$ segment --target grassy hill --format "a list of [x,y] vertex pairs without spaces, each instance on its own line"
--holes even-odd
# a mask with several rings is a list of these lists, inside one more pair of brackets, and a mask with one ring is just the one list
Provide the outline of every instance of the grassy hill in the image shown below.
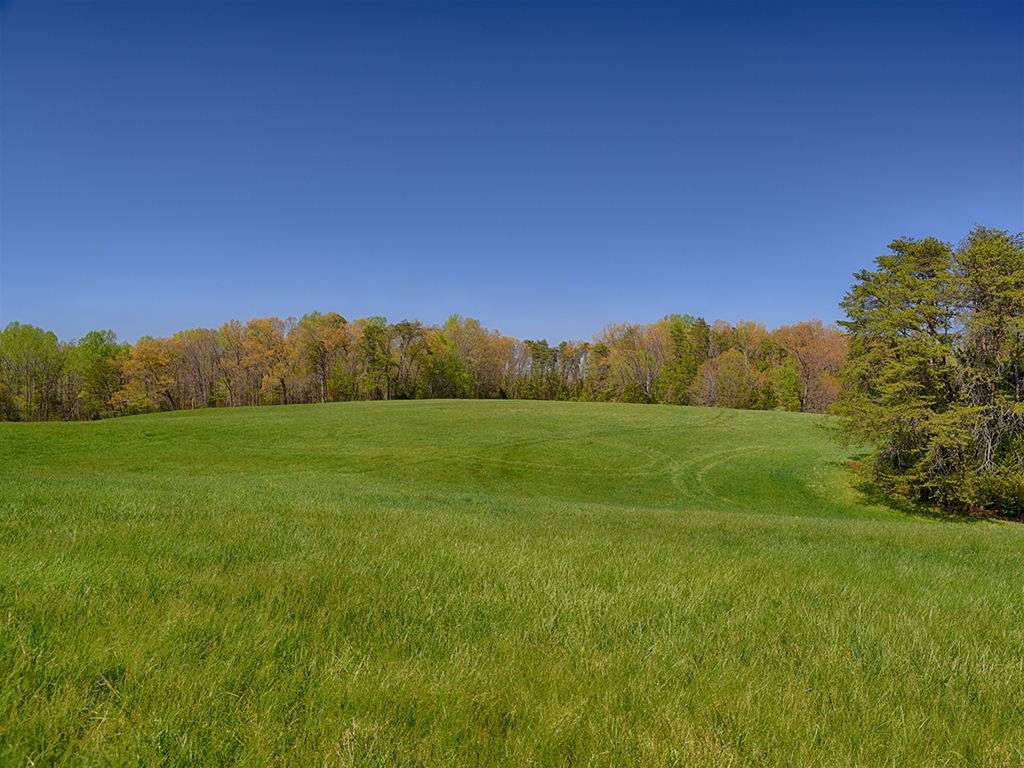
[[867,503],[850,488],[842,449],[806,415],[665,407],[562,403],[419,401],[174,413],[86,424],[0,424],[0,764],[53,765],[730,765],[1021,765],[1024,757],[1024,528],[1010,524],[958,523],[912,518]]

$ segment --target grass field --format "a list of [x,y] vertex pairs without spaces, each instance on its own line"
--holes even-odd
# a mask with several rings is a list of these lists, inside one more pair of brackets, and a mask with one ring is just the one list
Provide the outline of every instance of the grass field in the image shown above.
[[71,424],[0,424],[0,765],[478,766],[1024,765],[1024,526],[914,518],[865,502],[849,487],[847,452],[805,415],[614,404],[425,401],[203,411]]

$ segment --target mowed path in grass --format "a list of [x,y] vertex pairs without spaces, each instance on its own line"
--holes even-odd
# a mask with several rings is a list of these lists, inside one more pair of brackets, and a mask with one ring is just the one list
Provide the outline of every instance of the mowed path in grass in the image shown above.
[[719,409],[496,401],[411,401],[335,404],[317,407],[198,411],[84,424],[9,424],[4,456],[10,472],[23,479],[105,478],[118,481],[147,476],[159,481],[177,478],[266,480],[358,483],[358,476],[369,477],[375,487],[411,490],[491,492],[510,500],[545,498],[653,508],[876,517],[893,517],[883,508],[865,506],[850,490],[842,461],[850,452],[829,441],[819,419],[802,414],[753,412]]
[[1024,763],[1024,536],[1019,525],[918,520],[863,501],[852,488],[843,460],[852,456],[806,415],[612,404],[416,401],[173,413],[87,424],[0,424],[0,764],[475,765],[851,765],[1018,765]]

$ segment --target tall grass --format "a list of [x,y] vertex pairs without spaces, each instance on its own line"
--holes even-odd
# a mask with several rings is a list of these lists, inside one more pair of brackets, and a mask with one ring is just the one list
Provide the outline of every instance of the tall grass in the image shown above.
[[841,450],[805,415],[575,403],[419,402],[372,403],[168,414],[88,424],[0,424],[0,765],[1024,765],[1024,531],[1017,525],[916,520],[864,502],[848,486]]

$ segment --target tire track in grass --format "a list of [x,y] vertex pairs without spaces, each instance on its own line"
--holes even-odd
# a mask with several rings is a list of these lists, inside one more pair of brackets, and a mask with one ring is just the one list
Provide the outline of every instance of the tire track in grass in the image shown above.
[[714,492],[706,479],[709,472],[723,463],[740,455],[750,455],[764,452],[765,448],[761,446],[747,446],[722,451],[723,456],[717,460],[706,464],[696,475],[698,485],[703,488],[708,496],[732,506],[739,504],[736,500]]
[[[655,421],[633,425],[624,436],[620,430],[586,429],[571,435],[548,434],[471,446],[429,457],[387,456],[384,465],[390,467],[400,466],[399,475],[417,475],[416,467],[442,464],[461,465],[463,473],[482,489],[531,496],[539,495],[561,498],[590,498],[585,487],[574,488],[570,480],[564,487],[560,478],[594,479],[614,496],[625,495],[641,505],[734,507],[740,504],[737,500],[716,491],[712,473],[724,463],[765,449],[757,446],[738,446],[694,453],[689,444],[695,438],[733,437],[729,427],[740,415],[726,410],[708,409],[696,419],[693,411],[686,412],[686,419],[668,426]],[[651,446],[651,441],[663,444],[668,433],[676,433],[686,437],[678,452]],[[370,475],[382,472],[381,456],[374,461],[348,470]],[[537,486],[540,476],[548,479]]]
[[[714,491],[706,476],[716,466],[739,455],[756,451],[761,448],[743,446],[701,453],[682,460],[672,453],[643,444],[654,432],[661,436],[671,432],[718,431],[737,418],[737,414],[723,409],[709,409],[697,419],[691,410],[683,422],[666,426],[649,424],[635,427],[625,439],[602,430],[570,437],[547,436],[522,439],[483,447],[466,458],[476,466],[471,470],[486,486],[504,485],[511,490],[522,491],[522,472],[544,470],[549,474],[571,474],[577,477],[606,477],[611,473],[625,480],[664,480],[680,494],[677,503],[688,499],[693,502],[735,505],[736,501]],[[612,452],[640,457],[643,461],[633,462],[610,460],[596,465],[591,461],[573,460],[579,458],[573,446],[582,442],[606,454]],[[556,454],[548,459],[529,456],[533,448]],[[559,454],[571,460],[558,460]],[[560,449],[558,444],[564,444],[568,448]]]
[[644,459],[628,469],[620,465],[612,470],[608,467],[581,466],[572,462],[560,463],[538,459],[510,458],[515,454],[531,446],[572,441],[567,439],[533,439],[500,446],[502,456],[488,456],[483,451],[472,458],[475,463],[499,468],[500,480],[514,490],[522,484],[516,470],[546,470],[550,473],[571,473],[576,476],[603,477],[611,471],[624,479],[666,479],[680,494],[679,502],[689,501],[704,504],[738,506],[739,502],[714,490],[714,483],[708,477],[716,468],[739,457],[764,452],[764,446],[739,446],[701,453],[682,460],[666,451],[621,440],[595,440],[605,449],[613,449],[622,454],[632,454]]
[[[488,456],[482,452],[473,457],[474,462],[526,468],[559,469],[579,475],[604,475],[608,470],[603,467],[586,467],[573,463],[556,463],[539,459],[525,459],[507,458],[514,450],[532,444],[553,444],[561,442],[572,443],[576,438],[559,438],[555,439],[536,439],[490,447],[486,450],[501,451],[503,456]],[[628,453],[640,453],[650,459],[649,465],[655,464],[658,460],[632,445],[604,442],[605,447],[618,448]],[[621,474],[628,476],[639,476],[653,474],[646,467]]]
[[[680,492],[683,496],[697,502],[712,500],[736,506],[737,501],[713,491],[707,479],[708,473],[725,462],[741,455],[759,453],[765,450],[763,446],[741,446],[702,453],[684,460],[678,459],[663,451],[648,448],[648,451],[661,455],[669,468],[669,480]],[[685,481],[689,477],[693,477],[695,488]],[[693,471],[694,465],[698,465],[697,471]]]

